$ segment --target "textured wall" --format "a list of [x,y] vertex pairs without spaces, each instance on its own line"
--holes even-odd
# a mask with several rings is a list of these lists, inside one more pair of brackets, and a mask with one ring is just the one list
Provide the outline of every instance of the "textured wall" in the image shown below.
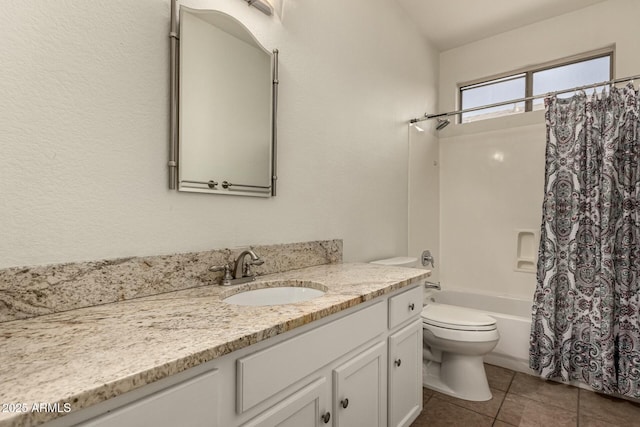
[[271,200],[179,193],[167,190],[168,116],[168,56],[169,0],[104,1],[62,0],[5,0],[0,22],[2,69],[0,111],[2,162],[0,169],[0,268],[5,267],[206,250],[214,248],[338,238],[343,238],[346,262],[407,253],[407,172],[408,140],[406,120],[422,112],[434,98],[437,65],[434,54],[395,2],[387,0],[285,0],[282,20],[265,16],[240,0],[191,1],[227,11],[243,21],[268,48],[280,48],[279,167],[279,195]]

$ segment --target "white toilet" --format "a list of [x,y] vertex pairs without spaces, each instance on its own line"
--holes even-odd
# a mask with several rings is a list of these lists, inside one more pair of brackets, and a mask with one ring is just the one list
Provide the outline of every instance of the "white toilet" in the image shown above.
[[[483,356],[494,349],[500,339],[495,319],[478,311],[461,307],[430,302],[425,298],[426,303],[421,314],[423,322],[423,386],[462,399],[474,401],[486,401],[492,398],[483,364]],[[378,264],[408,267],[417,267],[417,258],[397,257],[372,262]]]
[[424,307],[421,314],[423,322],[423,384],[427,387],[448,395],[471,401],[486,401],[492,398],[483,364],[483,356],[493,350],[498,343],[499,337],[495,319],[480,312],[460,307],[430,302]]

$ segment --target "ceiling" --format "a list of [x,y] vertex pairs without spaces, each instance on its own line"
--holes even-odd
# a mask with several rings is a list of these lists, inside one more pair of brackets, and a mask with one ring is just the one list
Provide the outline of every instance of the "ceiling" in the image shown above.
[[406,10],[435,48],[441,51],[451,49],[484,38],[580,9],[607,0],[395,0]]

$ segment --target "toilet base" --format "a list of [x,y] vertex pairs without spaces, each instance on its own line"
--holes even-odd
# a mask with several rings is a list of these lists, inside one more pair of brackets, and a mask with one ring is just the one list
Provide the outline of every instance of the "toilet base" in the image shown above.
[[442,362],[423,360],[423,385],[428,388],[450,396],[465,400],[474,401],[486,401],[491,400],[492,396],[485,373],[482,356],[470,356],[447,353],[442,352]]

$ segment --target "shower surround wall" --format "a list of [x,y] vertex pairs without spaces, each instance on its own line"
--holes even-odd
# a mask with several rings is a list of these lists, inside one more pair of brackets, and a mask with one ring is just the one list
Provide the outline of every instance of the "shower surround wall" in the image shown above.
[[[516,252],[516,230],[529,229],[539,233],[544,180],[545,129],[543,111],[448,127],[440,132],[440,216],[441,262],[440,279],[447,288],[470,288],[474,290],[531,298],[535,288],[536,274],[514,271]],[[583,9],[485,39],[441,53],[439,112],[456,110],[457,84],[609,46],[615,45],[615,78],[640,74],[640,57],[637,53],[637,18],[640,14],[640,2],[632,0],[609,0]]]
[[223,247],[343,238],[345,261],[364,261],[407,252],[408,140],[406,121],[435,102],[438,57],[398,5],[388,0],[284,1],[283,19],[268,17],[240,0],[188,1],[189,5],[223,10],[245,23],[269,49],[280,49],[278,172],[278,196],[270,200],[180,193],[166,189],[169,130],[169,0],[146,0],[105,2],[28,0],[5,2],[0,19],[2,71],[0,109],[3,162],[0,173],[0,268],[203,251]]

